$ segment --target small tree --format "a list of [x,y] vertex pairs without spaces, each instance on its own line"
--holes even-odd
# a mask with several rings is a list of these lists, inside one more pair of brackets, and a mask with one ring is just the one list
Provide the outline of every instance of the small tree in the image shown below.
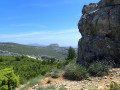
[[14,73],[14,71],[12,67],[11,68],[7,68],[3,69],[0,70],[0,90],[11,90],[18,86],[19,86],[19,76],[16,76]]
[[3,62],[2,56],[0,59],[0,62]]
[[70,47],[69,47],[68,51],[68,55],[67,59],[74,59],[76,56],[74,48]]

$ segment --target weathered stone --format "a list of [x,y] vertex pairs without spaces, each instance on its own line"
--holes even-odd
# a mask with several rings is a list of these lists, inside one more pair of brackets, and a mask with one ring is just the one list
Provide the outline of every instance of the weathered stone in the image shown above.
[[105,88],[103,86],[99,86],[98,89],[99,90],[103,90]]
[[98,4],[94,3],[93,3],[89,5],[85,5],[83,8],[83,14],[78,24],[78,27],[80,32],[82,36],[83,37],[79,40],[78,47],[78,61],[76,61],[80,64],[85,64],[89,62],[92,58],[101,55],[109,55],[114,58],[118,60],[116,60],[117,62],[120,58],[120,0],[101,0]]
[[105,76],[104,79],[107,79],[109,77]]
[[88,5],[84,5],[82,12],[83,14],[87,13],[88,14],[95,10],[96,10],[98,5],[95,3],[91,3]]
[[101,7],[110,6],[119,5],[120,4],[120,0],[101,0],[99,3],[100,8]]

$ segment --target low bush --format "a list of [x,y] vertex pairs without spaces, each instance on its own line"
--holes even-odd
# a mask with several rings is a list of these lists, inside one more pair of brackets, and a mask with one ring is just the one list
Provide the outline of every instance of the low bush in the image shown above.
[[[31,79],[27,82],[26,82],[25,86],[24,86],[19,90],[28,90],[28,88],[35,86],[35,85],[40,83],[41,81],[42,80],[46,77],[43,76],[39,76]],[[20,88],[20,87],[19,86],[19,88]]]
[[51,79],[48,79],[47,83],[51,83]]
[[40,87],[36,90],[56,90],[54,86],[49,86],[47,87]]
[[108,90],[120,90],[120,84],[118,84],[114,82],[113,81],[110,85],[110,89]]
[[51,72],[47,71],[49,72],[45,72],[47,73],[43,76],[47,77],[51,76]]
[[6,69],[1,69],[0,72],[0,90],[10,90],[18,86],[19,84],[19,77],[14,74],[13,68],[4,68]]
[[59,69],[63,69],[64,67],[64,63],[60,62],[57,63],[57,68]]
[[66,59],[64,63],[64,67],[65,66],[70,63],[76,63],[77,59],[78,58],[73,58],[75,59],[69,59],[71,60]]
[[53,69],[52,73],[51,71],[51,76],[52,78],[56,78],[60,77],[60,73],[62,71],[59,69]]
[[59,88],[59,90],[68,90],[65,88]]
[[86,68],[83,66],[79,66],[75,64],[72,63],[68,64],[65,68],[65,72],[64,77],[68,79],[75,80],[80,80],[85,79],[89,77],[89,75]]
[[97,62],[99,61],[93,63],[89,66],[89,70],[88,70],[90,74],[90,75],[95,76],[100,76],[107,75],[111,67],[112,66],[107,63],[108,62],[103,61]]
[[54,73],[50,76],[52,76],[52,78],[56,78],[60,77],[58,73]]

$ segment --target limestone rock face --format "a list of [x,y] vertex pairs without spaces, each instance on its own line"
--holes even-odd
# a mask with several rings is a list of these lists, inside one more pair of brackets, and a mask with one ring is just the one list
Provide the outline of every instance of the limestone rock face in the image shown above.
[[120,0],[102,0],[98,3],[93,3],[84,6],[82,12],[83,14],[78,24],[78,27],[80,32],[82,36],[83,37],[79,40],[78,47],[78,61],[76,61],[80,64],[83,64],[89,62],[89,60],[96,56],[103,55],[110,55],[110,56],[115,58],[115,60],[120,60]]

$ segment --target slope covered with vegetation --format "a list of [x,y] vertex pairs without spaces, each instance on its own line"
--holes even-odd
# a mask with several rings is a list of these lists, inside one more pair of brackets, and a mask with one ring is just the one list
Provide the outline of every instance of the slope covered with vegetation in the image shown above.
[[54,68],[63,68],[64,64],[65,64],[67,63],[63,63],[59,61],[55,61],[55,59],[47,60],[42,60],[42,61],[35,59],[29,58],[25,56],[21,56],[13,57],[9,56],[5,57],[6,56],[1,56],[0,59],[0,68],[1,70],[7,68],[12,67],[15,72],[15,74],[19,76],[20,78],[20,83],[23,83],[33,77],[44,75],[46,72],[50,71]]
[[30,58],[26,56],[0,56],[0,75],[2,75],[2,78],[0,78],[0,87],[2,87],[2,89],[0,89],[1,90],[12,88],[13,88],[19,85],[19,81],[21,85],[22,84],[28,81],[29,79],[34,78],[39,76],[40,77],[45,75],[46,74],[47,76],[47,72],[54,72],[50,75],[55,78],[59,77],[58,72],[59,69],[63,69],[65,66],[66,65],[70,62],[74,63],[75,61],[76,63],[76,59],[71,60],[59,61],[58,59],[58,61],[53,58],[49,59],[41,60]]
[[32,55],[37,57],[43,55],[50,56],[55,58],[62,59],[66,58],[67,53],[64,51],[60,52],[60,53],[54,50],[53,48],[49,47],[40,47],[30,46],[24,45],[13,43],[0,43],[0,50],[12,52],[17,53],[23,55],[28,55],[32,56]]

